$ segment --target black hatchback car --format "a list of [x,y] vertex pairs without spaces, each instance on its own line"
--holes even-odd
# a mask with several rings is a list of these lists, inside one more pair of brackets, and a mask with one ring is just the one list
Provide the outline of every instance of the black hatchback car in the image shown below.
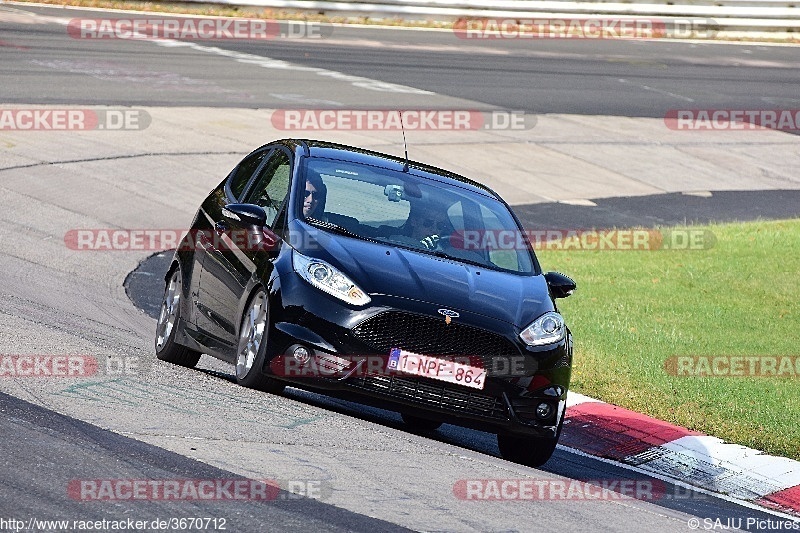
[[553,454],[563,422],[572,364],[572,336],[554,302],[575,290],[574,281],[554,271],[543,275],[529,240],[508,205],[492,190],[476,182],[438,168],[371,151],[319,141],[291,139],[265,144],[244,158],[202,204],[174,256],[166,278],[166,288],[156,333],[157,358],[193,368],[203,352],[234,364],[238,384],[278,394],[288,383],[396,411],[417,431],[433,431],[444,422],[495,432],[503,458],[533,466],[542,465]]

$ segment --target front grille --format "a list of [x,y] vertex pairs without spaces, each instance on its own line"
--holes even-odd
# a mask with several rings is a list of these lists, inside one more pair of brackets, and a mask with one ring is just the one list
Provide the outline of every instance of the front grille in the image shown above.
[[441,385],[412,378],[404,378],[396,376],[369,375],[352,378],[346,382],[349,386],[367,391],[376,392],[388,397],[406,400],[447,411],[456,413],[476,415],[502,420],[508,420],[507,410],[501,399],[468,390],[462,390],[453,386]]
[[484,368],[492,368],[490,357],[520,355],[519,351],[513,343],[503,336],[478,328],[456,322],[446,324],[444,318],[436,318],[424,315],[395,311],[386,311],[366,320],[354,328],[353,335],[379,353],[388,354],[391,348],[401,348],[408,351],[424,355],[455,356],[478,356],[484,361]]

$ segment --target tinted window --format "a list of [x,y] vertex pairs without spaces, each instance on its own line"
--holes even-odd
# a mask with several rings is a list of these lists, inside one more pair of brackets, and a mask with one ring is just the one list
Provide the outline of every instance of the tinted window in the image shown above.
[[458,186],[448,185],[406,173],[348,162],[312,158],[305,161],[304,175],[307,190],[321,193],[313,202],[308,195],[298,200],[302,209],[309,203],[307,218],[311,224],[333,224],[356,236],[467,262],[494,269],[522,273],[532,273],[535,269],[531,250],[515,220],[505,205],[493,198]]
[[266,149],[248,156],[235,168],[228,182],[230,187],[231,192],[236,199],[240,199],[249,180],[265,157],[269,154],[270,150]]
[[245,202],[255,204],[264,208],[267,213],[267,224],[272,225],[288,193],[291,170],[291,163],[288,155],[281,150],[275,150],[270,158],[260,171],[252,188],[248,193]]

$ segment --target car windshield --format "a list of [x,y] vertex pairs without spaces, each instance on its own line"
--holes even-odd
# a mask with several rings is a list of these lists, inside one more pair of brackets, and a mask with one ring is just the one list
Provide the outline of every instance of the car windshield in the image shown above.
[[503,203],[473,191],[411,174],[356,163],[310,157],[304,162],[305,192],[300,197],[302,215],[309,223],[338,230],[349,235],[465,262],[492,269],[527,274],[534,272],[532,251],[517,223]]

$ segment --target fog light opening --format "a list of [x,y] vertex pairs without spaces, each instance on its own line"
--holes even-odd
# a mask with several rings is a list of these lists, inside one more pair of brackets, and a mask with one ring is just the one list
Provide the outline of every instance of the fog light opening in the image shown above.
[[547,402],[542,402],[537,405],[536,410],[536,414],[537,418],[541,420],[545,420],[549,419],[552,415],[554,411],[553,405]]
[[294,345],[287,351],[294,359],[298,364],[302,366],[308,363],[313,355],[313,350],[304,346],[300,345]]

